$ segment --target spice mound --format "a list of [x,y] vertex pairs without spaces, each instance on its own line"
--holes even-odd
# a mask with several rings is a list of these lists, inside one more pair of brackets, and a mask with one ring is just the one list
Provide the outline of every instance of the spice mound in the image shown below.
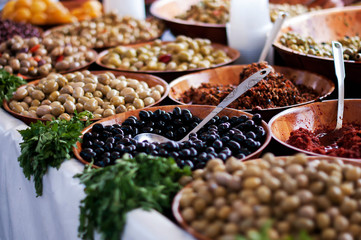
[[[314,90],[303,85],[298,85],[294,83],[295,79],[288,79],[282,74],[275,72],[271,72],[270,74],[236,100],[229,105],[230,108],[243,109],[262,109],[279,107],[293,105],[317,99],[319,96]],[[184,92],[178,100],[185,103],[208,105],[218,105],[228,94],[234,90],[237,86],[233,85],[212,84],[208,83],[202,83],[200,87],[196,88],[192,87],[188,90]],[[240,74],[240,82],[258,71],[269,66],[266,62],[254,63],[247,66]]]
[[[242,162],[234,158],[230,158],[224,163],[217,159],[213,159],[208,162],[205,169],[200,169],[193,172],[194,181],[180,192],[179,210],[186,224],[199,233],[211,239],[237,239],[240,234],[248,239],[359,239],[361,228],[361,208],[359,203],[361,198],[361,186],[360,181],[361,171],[359,167],[338,160],[330,161],[323,159],[311,160],[303,154],[298,154],[292,157],[276,158],[271,154],[267,154],[261,159]],[[261,231],[264,237],[260,238],[252,238],[251,236],[258,235],[257,231]],[[268,231],[262,231],[266,227]]]
[[[313,132],[303,128],[298,129],[291,132],[290,137],[286,142],[291,145],[311,152],[333,156],[343,157],[348,158],[361,158],[361,126],[357,124],[346,124],[337,132],[333,132],[333,129],[329,128],[325,129],[317,129]],[[322,140],[322,136],[326,134],[329,135],[339,135],[335,137],[335,141],[326,143]]]

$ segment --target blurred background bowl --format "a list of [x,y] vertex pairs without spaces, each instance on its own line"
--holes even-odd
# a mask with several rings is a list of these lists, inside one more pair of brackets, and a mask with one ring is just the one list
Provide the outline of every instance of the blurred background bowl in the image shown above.
[[[102,63],[104,56],[108,54],[109,50],[105,50],[99,54],[96,63],[103,68],[109,69],[115,71],[129,72],[138,73],[152,74],[160,77],[168,82],[169,82],[185,74],[199,71],[204,70],[210,68],[201,68],[191,69],[183,71],[167,70],[163,71],[147,70],[143,70],[135,71],[124,69],[110,67]],[[223,63],[218,64],[210,67],[211,69],[230,64],[237,60],[241,54],[235,49],[221,44],[215,43],[211,43],[212,47],[217,50],[223,50],[227,55],[230,59],[230,61]],[[124,46],[127,48],[137,48],[141,47],[145,45],[152,45],[152,42],[142,43]],[[165,44],[169,43],[169,41],[164,41],[161,43]]]
[[[216,107],[214,106],[190,105],[180,105],[182,106],[174,105],[169,105],[167,106],[159,106],[147,108],[148,111],[154,111],[158,109],[163,110],[167,112],[171,112],[175,107],[179,107],[182,109],[189,109],[193,115],[203,119]],[[81,139],[83,135],[91,130],[94,124],[99,123],[105,126],[107,125],[120,124],[125,121],[128,117],[133,116],[137,117],[139,120],[139,112],[143,109],[137,109],[139,110],[130,111],[105,118],[90,125],[82,131]],[[242,161],[251,159],[259,157],[263,150],[269,143],[271,139],[270,131],[268,126],[266,122],[262,120],[262,126],[266,132],[266,136],[264,141],[260,148],[256,151],[245,157]],[[251,114],[235,109],[225,108],[216,116],[226,116],[230,117],[244,115],[251,117]],[[77,142],[76,147],[73,147],[73,152],[78,160],[85,164],[90,164],[86,161],[80,156],[81,149],[82,150],[80,142]],[[98,169],[98,166],[92,166]]]
[[182,14],[188,10],[192,5],[197,4],[200,0],[186,0],[188,1],[180,0],[158,0],[153,3],[150,8],[151,14],[157,18],[163,20],[174,35],[186,35],[193,38],[200,37],[209,39],[213,42],[224,44],[227,44],[227,38],[225,24],[210,24],[192,21],[188,21],[180,19],[174,18],[178,15]]
[[[170,87],[169,98],[173,101],[179,104],[190,104],[179,101],[179,99],[183,93],[192,87],[195,88],[199,87],[202,83],[221,84],[228,85],[226,84],[238,85],[240,82],[240,74],[247,65],[234,65],[230,66],[227,66],[206,70],[200,72],[188,74],[178,78],[170,83]],[[283,74],[290,79],[295,79],[295,83],[306,86],[314,90],[318,93],[319,97],[311,101],[288,106],[265,109],[257,110],[257,112],[261,114],[263,119],[267,121],[276,114],[288,108],[307,104],[318,100],[323,99],[332,93],[335,87],[332,81],[320,75],[305,71],[286,67],[274,66],[275,71]],[[251,109],[244,109],[243,111],[254,113]]]
[[[309,155],[322,156],[326,156],[301,149],[293,146],[285,142],[289,139],[291,131],[293,131],[302,128],[312,131],[326,127],[334,128],[336,126],[337,106],[337,100],[327,100],[329,101],[318,102],[286,110],[276,115],[269,121],[272,137],[278,142],[284,146],[297,152],[302,152]],[[361,99],[345,99],[344,115],[343,120],[344,123],[352,123],[361,125]],[[344,159],[355,161],[355,158],[341,158]]]
[[[295,51],[282,45],[279,41],[279,39],[283,33],[293,31],[305,37],[310,36],[317,42],[331,42],[329,41],[340,39],[346,36],[361,36],[361,6],[353,7],[337,8],[317,11],[298,16],[286,21],[273,45],[283,61],[285,65],[302,69],[321,74],[336,81],[336,77],[334,71],[334,64],[332,58],[321,57],[310,55]],[[361,61],[355,62],[356,61],[345,60],[345,67],[346,73],[345,84],[346,90],[348,86],[351,91],[353,86],[348,84],[348,82],[355,83],[361,83]]]
[[[146,82],[150,88],[159,84],[159,85],[163,86],[164,90],[164,92],[159,100],[152,104],[144,108],[143,109],[151,107],[158,105],[168,96],[169,92],[169,85],[162,79],[158,77],[151,75],[147,74],[123,72],[118,72],[110,71],[104,70],[106,71],[89,71],[93,74],[98,75],[106,72],[110,72],[113,73],[116,77],[119,76],[124,76],[127,78],[132,78],[137,80]],[[48,121],[48,120],[40,118],[35,118],[22,115],[10,109],[9,102],[5,100],[4,99],[3,104],[4,109],[16,118],[20,120],[29,125],[31,123],[39,121],[37,120],[44,122]],[[33,85],[37,85],[40,80],[37,80],[30,82],[28,84],[18,87],[20,88],[24,88],[28,85],[33,84]],[[92,121],[96,121],[100,119],[92,119]]]

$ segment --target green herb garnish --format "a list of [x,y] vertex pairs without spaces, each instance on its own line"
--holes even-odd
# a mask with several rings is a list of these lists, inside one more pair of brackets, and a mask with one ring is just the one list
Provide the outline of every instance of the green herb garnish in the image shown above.
[[22,78],[11,74],[2,69],[0,71],[0,101],[1,103],[4,99],[7,100],[8,100],[12,98],[13,94],[19,86],[26,84],[27,82],[23,79]]
[[94,231],[96,230],[101,233],[103,239],[112,240],[119,240],[126,221],[126,213],[137,208],[142,208],[146,210],[154,209],[161,212],[170,207],[171,201],[174,195],[181,187],[178,182],[179,178],[184,175],[191,175],[190,168],[180,169],[172,158],[157,157],[144,154],[139,154],[134,158],[130,158],[126,153],[122,159],[118,159],[115,165],[97,169],[86,168],[82,174],[76,175],[85,186],[86,197],[81,201],[80,212],[80,216],[79,237],[86,239],[94,239]]
[[43,186],[42,180],[47,171],[48,166],[53,167],[58,169],[63,161],[71,157],[70,153],[72,148],[80,138],[81,132],[84,127],[90,123],[87,121],[79,121],[85,117],[91,118],[91,112],[83,112],[79,114],[76,113],[71,120],[59,120],[49,121],[45,123],[39,121],[31,124],[29,128],[19,131],[24,141],[20,144],[21,150],[21,154],[18,159],[23,170],[24,175],[28,180],[32,177],[34,182],[37,196],[42,196]]

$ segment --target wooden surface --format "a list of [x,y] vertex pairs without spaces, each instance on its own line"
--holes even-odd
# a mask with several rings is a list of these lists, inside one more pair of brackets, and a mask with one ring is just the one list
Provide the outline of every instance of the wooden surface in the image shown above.
[[[313,103],[305,106],[289,109],[280,113],[272,118],[269,123],[271,131],[272,137],[281,144],[298,152],[302,152],[310,155],[325,156],[300,149],[286,143],[292,131],[301,128],[305,128],[311,131],[325,127],[329,127],[333,128],[336,126],[337,108],[337,100],[331,100],[327,101]],[[361,99],[345,99],[344,115],[343,120],[344,123],[352,123],[361,124]],[[356,160],[349,158],[341,158],[348,160]]]
[[[146,109],[154,112],[155,110],[159,109],[163,110],[167,112],[171,112],[175,107],[179,107],[182,109],[189,109],[193,115],[203,119],[216,107],[214,106],[190,105],[169,105],[167,106],[163,106],[153,107]],[[90,125],[82,131],[81,139],[85,133],[91,131],[92,126],[97,123],[100,123],[105,126],[115,124],[120,124],[128,118],[128,117],[133,116],[137,117],[139,120],[139,113],[142,109],[131,111],[112,116],[101,120],[97,122]],[[262,126],[266,132],[266,138],[264,142],[258,150],[247,156],[244,160],[252,159],[259,157],[263,150],[269,143],[271,139],[270,130],[266,122],[262,121]],[[226,116],[230,117],[237,116],[244,114],[250,117],[252,116],[251,114],[238,110],[228,108],[224,108],[217,116]],[[90,164],[86,161],[80,156],[81,149],[82,150],[80,142],[77,142],[76,147],[73,147],[73,152],[76,157],[80,161],[85,164]],[[92,166],[96,168],[98,166]]]

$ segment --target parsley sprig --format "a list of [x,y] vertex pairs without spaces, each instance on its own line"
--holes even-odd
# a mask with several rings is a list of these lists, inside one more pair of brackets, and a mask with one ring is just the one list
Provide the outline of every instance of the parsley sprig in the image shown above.
[[53,167],[58,169],[63,161],[66,159],[70,159],[71,155],[71,150],[78,140],[82,130],[90,122],[86,121],[79,121],[85,117],[91,119],[91,112],[83,112],[79,114],[75,114],[71,120],[59,120],[49,121],[45,123],[39,121],[31,124],[29,128],[19,131],[24,141],[20,144],[21,150],[21,154],[18,159],[23,170],[25,177],[30,180],[33,177],[37,196],[41,196],[43,191],[43,184],[42,180],[47,171],[48,167]]
[[0,71],[0,102],[2,102],[5,98],[5,100],[9,100],[13,95],[13,91],[14,93],[18,87],[27,83],[25,80],[20,77],[18,77],[9,73],[2,69]]
[[139,154],[134,158],[130,158],[126,153],[122,159],[117,160],[115,165],[97,169],[86,168],[82,174],[76,175],[85,186],[86,197],[81,201],[80,212],[80,216],[79,237],[86,239],[94,239],[94,231],[96,230],[101,233],[103,239],[112,240],[119,240],[126,221],[126,213],[137,208],[142,208],[146,210],[154,209],[161,212],[170,207],[171,201],[174,195],[181,187],[178,183],[179,178],[184,175],[191,175],[190,168],[180,169],[172,158],[157,157],[144,154]]

